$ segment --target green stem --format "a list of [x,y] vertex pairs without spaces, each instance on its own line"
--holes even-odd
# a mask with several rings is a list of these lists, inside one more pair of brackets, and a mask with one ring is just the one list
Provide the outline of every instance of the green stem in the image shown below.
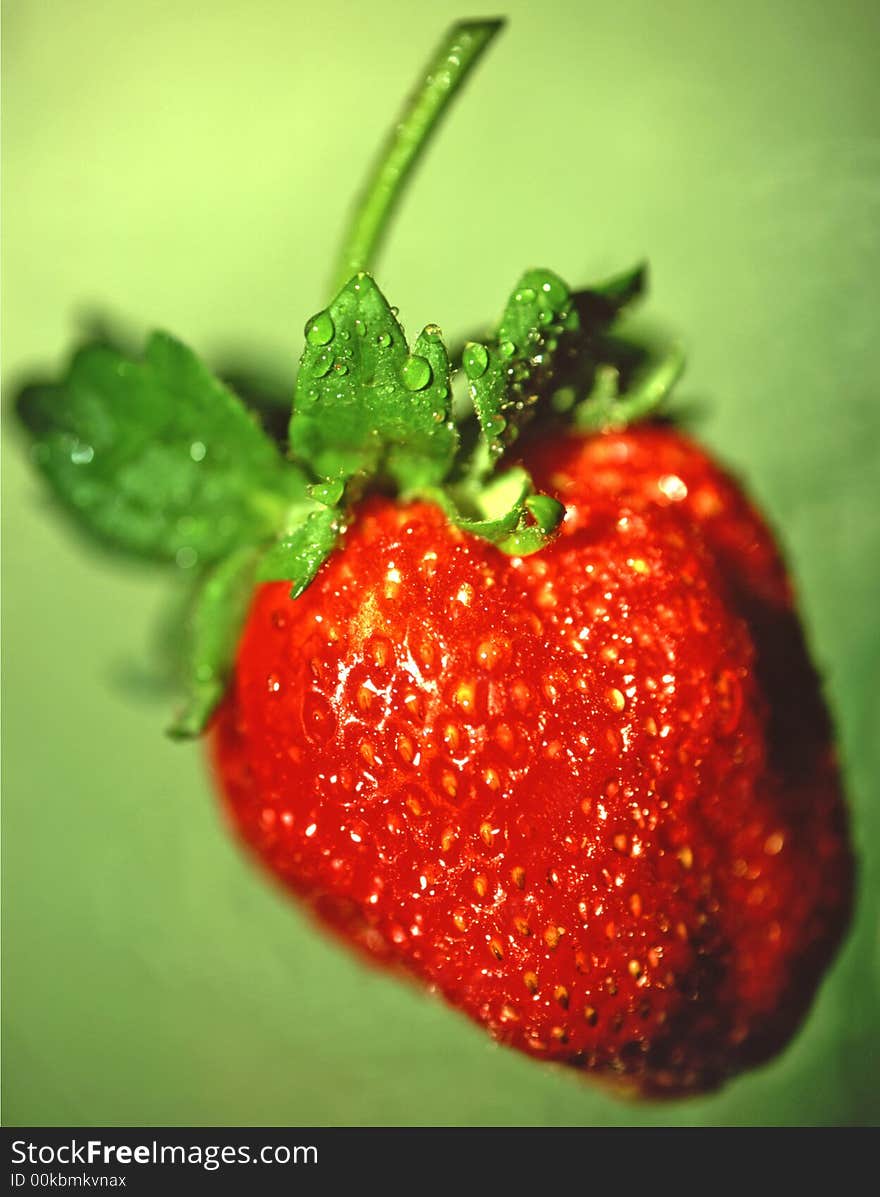
[[371,266],[409,177],[442,117],[469,74],[505,22],[499,19],[457,23],[446,34],[428,63],[424,76],[408,101],[377,160],[355,207],[353,218],[343,241],[333,281],[334,295],[354,274]]

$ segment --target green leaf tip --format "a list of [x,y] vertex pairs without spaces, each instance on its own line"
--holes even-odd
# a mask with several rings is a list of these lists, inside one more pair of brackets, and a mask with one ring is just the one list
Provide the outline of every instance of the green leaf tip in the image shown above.
[[648,263],[640,262],[635,267],[611,277],[600,283],[576,293],[575,302],[586,315],[587,322],[608,324],[619,316],[627,306],[643,297],[648,288]]
[[450,364],[438,327],[428,325],[410,349],[396,315],[370,275],[362,272],[350,279],[327,308],[307,324],[290,428],[291,452],[323,480],[386,477],[403,495],[439,482],[449,471],[459,440],[451,416]]
[[485,342],[467,342],[460,356],[480,434],[471,464],[471,474],[484,475],[492,471],[529,423],[562,417],[566,412],[575,426],[586,430],[622,426],[651,414],[664,398],[684,367],[680,351],[629,378],[623,394],[620,383],[625,363],[619,360],[621,348],[610,334],[627,308],[644,294],[648,268],[642,263],[593,287],[573,292],[559,276],[544,268],[525,271],[511,293],[494,336]]
[[538,366],[549,366],[563,332],[576,332],[579,324],[577,312],[573,307],[571,294],[566,284],[553,272],[546,270],[529,270],[521,277],[506,306],[499,325],[496,338],[500,353],[509,361],[514,386],[528,384]]
[[290,597],[296,600],[312,581],[323,563],[333,550],[346,524],[344,513],[334,507],[319,507],[303,518],[269,550],[262,559],[257,570],[257,581],[288,581],[292,583]]

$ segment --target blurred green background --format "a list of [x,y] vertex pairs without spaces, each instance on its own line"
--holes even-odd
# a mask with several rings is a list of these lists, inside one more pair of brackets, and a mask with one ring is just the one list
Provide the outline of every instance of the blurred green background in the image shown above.
[[3,5],[4,551],[4,1117],[6,1124],[376,1124],[861,1123],[878,1121],[878,909],[880,858],[878,678],[880,295],[880,7],[873,1],[767,0],[507,3],[511,24],[473,80],[415,181],[378,275],[411,330],[435,320],[453,337],[493,316],[523,267],[546,264],[578,284],[650,256],[654,284],[648,314],[691,346],[683,395],[705,408],[697,432],[742,474],[779,529],[800,588],[805,619],[839,724],[862,867],[858,921],[801,1034],[782,1058],[710,1098],[659,1107],[622,1104],[580,1080],[501,1049],[436,1001],[363,968],[314,929],[245,861],[221,824],[198,746],[179,747],[162,736],[168,705],[132,697],[119,680],[147,656],[151,625],[166,589],[160,577],[86,553],[50,511],[7,412],[16,385],[35,370],[59,368],[71,343],[105,317],[136,338],[157,324],[175,332],[215,364],[266,362],[268,371],[291,379],[306,317],[321,304],[340,225],[367,163],[422,60],[452,18],[479,15],[448,1],[347,3],[11,0]]

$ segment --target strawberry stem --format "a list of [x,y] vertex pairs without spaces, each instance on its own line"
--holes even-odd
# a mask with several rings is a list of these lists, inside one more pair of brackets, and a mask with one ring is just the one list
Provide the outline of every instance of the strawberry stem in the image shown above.
[[445,112],[470,73],[503,25],[503,19],[458,22],[445,34],[431,58],[418,85],[410,97],[377,159],[355,206],[351,223],[343,240],[333,280],[332,293],[336,293],[357,273],[371,268],[394,211],[414,168]]

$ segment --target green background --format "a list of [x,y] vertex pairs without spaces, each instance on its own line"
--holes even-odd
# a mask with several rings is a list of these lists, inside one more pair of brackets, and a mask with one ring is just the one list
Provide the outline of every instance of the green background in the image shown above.
[[[710,1098],[657,1107],[619,1103],[583,1081],[500,1049],[439,1002],[363,968],[321,935],[245,861],[221,824],[198,746],[176,746],[162,736],[167,706],[129,694],[119,680],[144,658],[165,587],[160,577],[86,553],[52,514],[9,422],[4,439],[5,1120],[7,1124],[371,1124],[861,1123],[878,1121],[878,721],[878,301],[880,205],[880,6],[873,2],[515,2],[506,5],[512,23],[470,85],[413,186],[378,276],[412,330],[434,320],[454,337],[493,315],[523,267],[547,264],[577,284],[651,257],[654,284],[648,314],[691,347],[683,395],[700,406],[699,434],[742,474],[779,529],[800,588],[805,619],[839,724],[862,865],[859,917],[802,1033],[781,1059]],[[260,361],[290,379],[307,316],[321,304],[340,225],[374,147],[437,35],[462,10],[459,3],[241,2],[14,0],[4,5],[4,372],[8,396],[33,369],[57,369],[71,343],[103,316],[136,337],[157,324],[175,332],[214,363]]]

